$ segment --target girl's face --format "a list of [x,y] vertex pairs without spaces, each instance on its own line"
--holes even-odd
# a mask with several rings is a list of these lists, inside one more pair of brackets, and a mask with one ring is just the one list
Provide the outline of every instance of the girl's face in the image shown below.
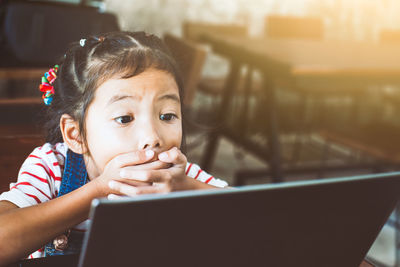
[[109,79],[96,89],[95,96],[88,109],[86,120],[86,131],[88,148],[91,156],[85,159],[90,180],[100,175],[109,161],[119,154],[135,151],[153,149],[156,155],[173,147],[180,147],[182,136],[182,128],[180,99],[177,85],[172,75],[164,71],[153,69],[149,69],[138,75],[127,79]]

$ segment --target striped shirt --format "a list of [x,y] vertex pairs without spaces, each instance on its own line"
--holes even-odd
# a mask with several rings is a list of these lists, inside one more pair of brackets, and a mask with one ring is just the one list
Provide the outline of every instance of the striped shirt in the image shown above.
[[[9,201],[21,208],[30,206],[45,202],[57,197],[60,187],[68,146],[63,143],[58,143],[54,145],[47,143],[42,146],[35,149],[27,158],[20,169],[17,182],[10,184],[10,190],[1,194],[0,199]],[[217,187],[224,187],[228,185],[225,181],[215,178],[204,171],[197,165],[192,163],[187,163],[186,168],[186,175],[192,178]],[[76,226],[74,229],[80,231],[86,231],[88,224],[88,220]],[[30,258],[43,257],[43,250],[41,249],[29,255]]]

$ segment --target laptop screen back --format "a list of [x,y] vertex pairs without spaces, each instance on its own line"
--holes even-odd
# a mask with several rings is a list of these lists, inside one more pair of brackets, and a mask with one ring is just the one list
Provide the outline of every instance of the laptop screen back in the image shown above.
[[394,207],[400,195],[400,173],[387,174],[268,185],[247,186],[235,189],[178,192],[165,195],[150,195],[115,201],[103,199],[94,201],[90,217],[92,222],[85,238],[83,250],[80,259],[80,266],[268,266],[359,266]]

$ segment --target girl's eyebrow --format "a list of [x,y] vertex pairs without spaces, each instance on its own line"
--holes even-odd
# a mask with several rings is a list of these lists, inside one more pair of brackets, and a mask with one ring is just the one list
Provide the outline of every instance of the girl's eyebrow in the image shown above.
[[136,100],[139,98],[131,95],[114,95],[114,97],[113,95],[109,101],[108,101],[107,105],[110,105],[118,101],[124,100],[125,99],[130,98],[134,100]]
[[178,95],[176,94],[166,94],[161,96],[157,99],[158,101],[165,100],[172,100],[178,103],[179,105],[180,103],[180,99]]
[[[116,102],[126,99],[132,99],[137,101],[140,100],[140,97],[129,95],[115,95],[111,97],[107,104],[108,105],[110,105]],[[180,99],[178,95],[176,94],[166,94],[161,96],[156,100],[160,101],[165,100],[172,100],[177,103],[180,104]]]

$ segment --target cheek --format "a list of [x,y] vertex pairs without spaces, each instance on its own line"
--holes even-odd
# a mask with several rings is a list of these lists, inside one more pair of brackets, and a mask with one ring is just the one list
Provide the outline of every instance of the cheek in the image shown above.
[[182,140],[182,129],[181,125],[175,125],[175,126],[168,128],[164,133],[166,143],[168,148],[175,147],[176,147],[180,148]]
[[125,140],[125,137],[120,135],[118,131],[117,131],[106,122],[97,119],[97,121],[93,120],[87,124],[86,134],[87,132],[87,142],[91,160],[95,163],[99,170],[101,172],[110,160],[119,154],[126,152],[127,148]]
[[177,128],[176,126],[176,138],[175,138],[177,143],[179,144],[175,145],[179,148],[181,147],[182,139],[183,132],[182,129],[182,122],[180,122],[178,126]]

